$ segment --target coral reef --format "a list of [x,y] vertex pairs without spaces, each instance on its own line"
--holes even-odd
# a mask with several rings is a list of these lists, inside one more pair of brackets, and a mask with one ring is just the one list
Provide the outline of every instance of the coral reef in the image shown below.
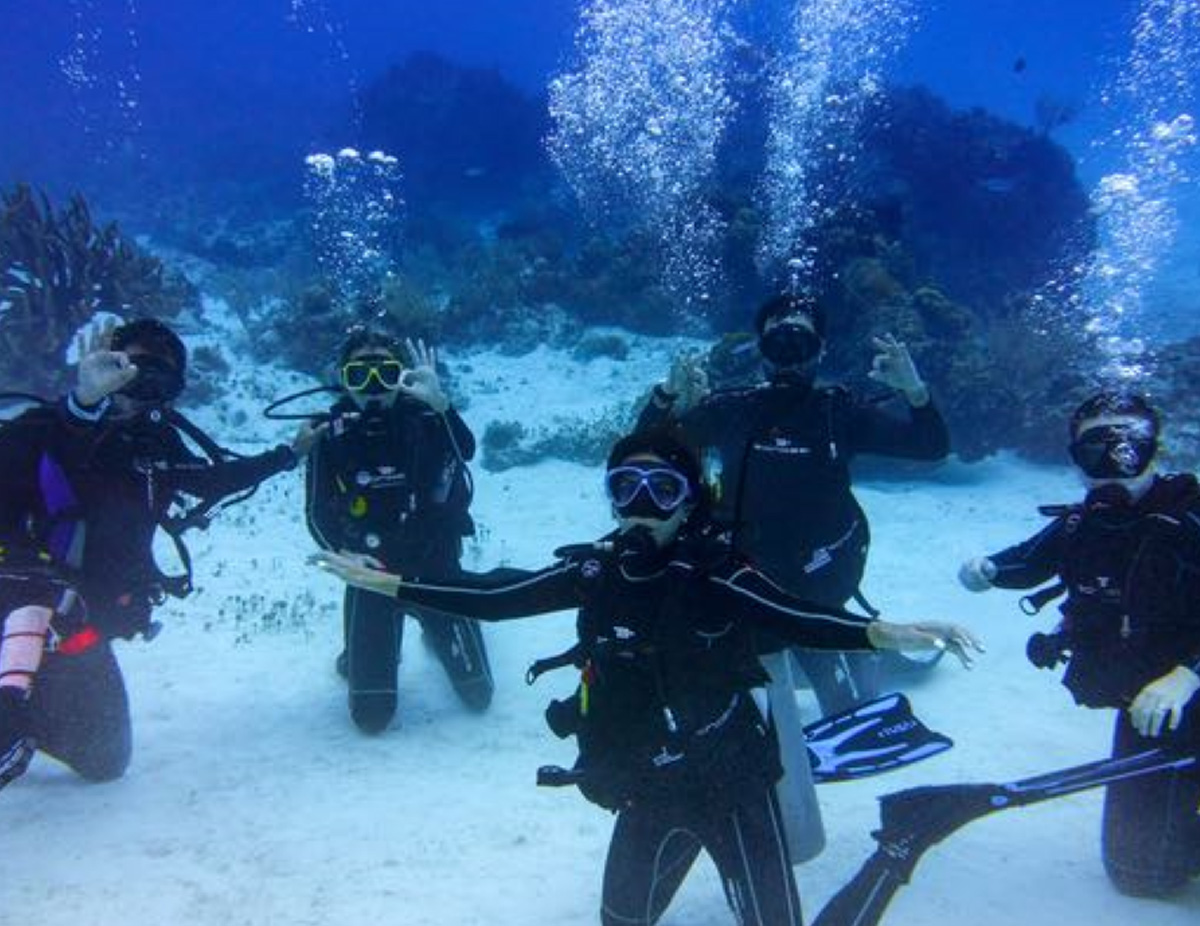
[[494,70],[461,67],[431,52],[418,52],[386,72],[365,88],[361,103],[363,144],[399,157],[411,195],[410,200],[418,209],[431,201],[451,201],[512,200],[513,192],[537,173],[550,171],[541,143],[548,127],[545,106],[538,100],[525,95]]
[[99,310],[138,315],[171,316],[198,301],[192,285],[127,239],[114,222],[102,227],[94,223],[84,197],[76,195],[57,213],[45,195],[22,183],[0,196],[0,387],[51,393],[64,387],[63,353],[74,333]]
[[879,388],[867,378],[873,338],[889,332],[906,343],[923,376],[931,385],[950,426],[955,452],[964,460],[974,460],[1003,448],[1017,448],[1041,459],[1062,452],[1057,430],[1048,439],[1045,422],[1059,412],[1065,414],[1086,388],[1082,370],[1091,347],[1077,332],[1057,331],[1054,337],[1030,322],[1022,306],[1005,306],[1000,313],[988,313],[985,302],[961,303],[915,274],[904,252],[888,243],[869,254],[851,257],[825,292],[831,318],[824,370],[853,384],[862,395],[877,393]]
[[572,352],[575,359],[584,362],[604,357],[620,360],[625,360],[629,357],[630,346],[627,338],[618,332],[610,331],[589,331],[580,338]]
[[1047,136],[975,109],[957,112],[923,88],[893,89],[878,98],[864,141],[863,174],[854,181],[874,201],[886,197],[896,211],[901,233],[921,275],[933,281],[953,299],[969,302],[990,314],[997,314],[1014,295],[1044,286],[1060,270],[1086,255],[1094,245],[1095,231],[1086,190],[1079,184],[1070,155]]
[[1172,468],[1200,471],[1200,398],[1195,385],[1200,381],[1200,337],[1194,337],[1165,347],[1158,351],[1153,364],[1154,373],[1146,391],[1164,414],[1164,428],[1163,455],[1166,464]]

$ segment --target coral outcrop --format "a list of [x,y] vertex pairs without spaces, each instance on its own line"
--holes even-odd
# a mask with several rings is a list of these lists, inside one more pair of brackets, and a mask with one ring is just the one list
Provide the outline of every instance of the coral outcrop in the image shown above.
[[64,352],[73,334],[97,311],[104,310],[124,315],[172,316],[198,299],[193,287],[125,237],[115,223],[96,225],[84,197],[77,195],[56,212],[47,196],[20,184],[0,196],[0,388],[51,393],[64,386]]

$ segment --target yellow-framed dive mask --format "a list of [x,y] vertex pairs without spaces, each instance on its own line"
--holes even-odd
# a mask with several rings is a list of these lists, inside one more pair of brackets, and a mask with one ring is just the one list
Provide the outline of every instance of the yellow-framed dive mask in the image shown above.
[[399,389],[405,368],[402,362],[392,357],[363,357],[346,362],[342,367],[340,373],[341,384],[346,390],[359,393],[366,392],[391,392]]

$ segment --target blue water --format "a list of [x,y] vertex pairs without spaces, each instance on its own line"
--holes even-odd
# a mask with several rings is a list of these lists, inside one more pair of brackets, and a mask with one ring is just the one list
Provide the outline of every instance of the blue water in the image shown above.
[[[60,66],[79,24],[105,33],[91,66],[100,82],[120,77],[133,66],[141,76],[142,144],[148,156],[196,155],[201,147],[212,157],[302,149],[322,135],[339,115],[351,80],[364,81],[412,51],[431,48],[462,64],[495,68],[532,93],[543,88],[549,76],[569,59],[578,5],[557,0],[354,3],[343,2],[249,3],[233,0],[132,4],[127,0],[22,3],[8,0],[0,6],[4,27],[0,35],[0,179],[22,176],[44,181],[48,160],[56,180],[77,183],[81,171],[77,99]],[[1029,124],[1039,95],[1089,105],[1128,33],[1132,3],[1109,0],[1039,4],[1007,0],[991,4],[920,3],[919,27],[897,60],[894,75],[902,81],[924,83],[958,107],[980,106]],[[100,131],[119,134],[124,126],[111,113]],[[131,49],[124,33],[133,26],[138,48]],[[103,110],[102,88],[87,103]],[[770,24],[767,10],[753,9],[753,17]],[[331,37],[329,27],[339,34],[346,56]]]
[[[115,213],[150,190],[162,197],[185,190],[202,199],[222,187],[223,202],[256,200],[260,211],[298,207],[304,195],[304,155],[362,143],[360,94],[391,66],[417,51],[435,51],[456,65],[493,69],[536,102],[544,97],[550,80],[580,63],[576,41],[581,4],[552,0],[356,3],[321,0],[141,2],[137,0],[69,0],[26,3],[4,0],[0,10],[0,186],[24,179],[60,195],[78,189]],[[914,21],[881,66],[884,81],[924,86],[958,110],[979,109],[1033,128],[1055,119],[1053,138],[1066,147],[1087,190],[1123,164],[1113,131],[1145,128],[1127,99],[1102,97],[1116,84],[1127,57],[1138,3],[1112,0],[1074,0],[1052,4],[1004,0],[988,4],[913,0]],[[1153,296],[1157,313],[1139,322],[1147,334],[1176,336],[1200,329],[1189,304],[1200,287],[1200,228],[1194,183],[1175,187],[1171,204],[1181,218],[1175,233],[1155,247],[1154,268],[1138,280],[1139,294]],[[731,6],[743,39],[764,49],[779,46],[793,4],[782,0],[744,0]],[[444,154],[463,178],[462,198],[483,197],[470,183],[490,168],[472,162],[471,140],[447,133]],[[1003,197],[1010,177],[982,178],[981,187]],[[1198,154],[1182,155],[1182,172],[1194,179]],[[402,192],[417,203],[423,194],[418,182]],[[269,190],[266,197],[248,194],[250,188]]]

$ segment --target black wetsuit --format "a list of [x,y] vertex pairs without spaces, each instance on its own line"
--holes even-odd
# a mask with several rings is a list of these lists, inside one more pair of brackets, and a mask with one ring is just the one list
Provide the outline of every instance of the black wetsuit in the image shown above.
[[[404,575],[451,577],[459,572],[463,537],[474,532],[469,514],[470,484],[465,468],[475,449],[474,437],[455,410],[439,414],[420,402],[399,398],[390,409],[360,413],[348,399],[335,406],[332,427],[310,454],[307,470],[307,522],[314,539],[325,549],[370,554]],[[345,597],[346,669],[351,717],[367,733],[386,728],[396,709],[398,667],[405,614],[394,602],[350,588]],[[412,609],[460,697],[471,708],[482,710],[491,702],[493,684],[482,634],[474,621],[424,609]]]
[[[765,385],[716,392],[675,419],[668,405],[653,399],[639,418],[639,429],[675,422],[696,449],[704,467],[706,482],[717,487],[716,515],[721,522],[733,527],[737,549],[796,596],[824,604],[843,605],[859,589],[870,539],[868,521],[852,491],[850,463],[860,453],[920,460],[940,460],[950,452],[946,424],[932,401],[899,418],[875,405],[858,402],[844,388],[812,387],[807,382],[782,376]],[[870,656],[847,660],[832,653],[797,653],[826,714],[840,711],[878,693]]]
[[[1063,681],[1081,705],[1118,708],[1112,755],[1121,757],[1155,746],[1160,740],[1143,737],[1132,726],[1126,709],[1144,686],[1182,664],[1200,673],[1200,492],[1192,475],[1159,477],[1135,505],[1107,499],[1105,489],[1090,494],[1084,504],[1047,509],[1056,516],[1050,525],[1029,540],[989,557],[998,569],[993,585],[1024,590],[1057,578],[1066,586],[1057,642],[1071,654]],[[1193,768],[1108,785],[1105,804],[1102,853],[1110,879],[1123,891],[1139,895],[1162,895],[1179,887],[1200,870],[1200,770]],[[1181,731],[1166,738],[1200,753],[1200,699],[1197,695],[1186,710]]]
[[590,800],[618,812],[605,871],[602,921],[609,926],[654,923],[666,908],[702,848],[708,852],[720,872],[730,904],[744,926],[792,926],[801,922],[800,909],[772,786],[781,773],[777,745],[753,692],[767,681],[757,656],[781,644],[838,649],[869,649],[866,618],[798,600],[742,562],[712,530],[693,533],[662,551],[617,543],[567,548],[558,562],[537,572],[504,569],[447,583],[404,581],[399,599],[495,621],[579,607],[578,636],[583,683],[574,700],[578,722],[580,787]]
[[185,593],[158,570],[153,557],[153,537],[169,507],[178,496],[213,502],[252,487],[271,475],[296,466],[296,455],[285,445],[258,455],[215,464],[193,454],[169,419],[147,415],[121,422],[104,413],[90,419],[67,401],[30,411],[0,427],[0,542],[15,573],[7,579],[6,612],[19,606],[21,564],[40,553],[50,558],[56,580],[70,584],[83,602],[64,618],[60,631],[95,630],[95,642],[77,654],[48,653],[32,685],[32,722],[39,748],[64,762],[88,780],[110,780],[123,774],[131,757],[131,735],[128,702],[122,675],[109,643],[113,637],[130,638],[151,629],[150,614],[166,592]]

